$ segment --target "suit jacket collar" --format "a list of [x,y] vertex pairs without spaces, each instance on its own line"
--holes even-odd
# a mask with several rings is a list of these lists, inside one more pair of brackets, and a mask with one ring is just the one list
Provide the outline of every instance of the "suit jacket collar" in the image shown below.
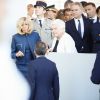
[[[87,20],[86,22],[87,18],[83,15],[82,15],[84,26],[84,32],[83,37],[84,39],[87,27]],[[72,20],[74,24],[73,23],[73,28],[77,33],[78,34],[80,35],[75,26],[75,22],[73,18]]]
[[76,34],[80,36],[81,37],[79,32],[77,31],[74,19],[72,19],[71,22],[72,26],[71,24],[73,30],[75,33]]

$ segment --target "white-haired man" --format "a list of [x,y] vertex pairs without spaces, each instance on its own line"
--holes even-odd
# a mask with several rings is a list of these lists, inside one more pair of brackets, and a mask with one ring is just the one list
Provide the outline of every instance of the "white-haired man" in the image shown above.
[[76,53],[77,51],[75,47],[75,43],[71,36],[65,32],[65,22],[59,19],[55,19],[57,20],[54,20],[51,24],[52,33],[54,37],[51,49],[49,50],[53,52],[64,53]]

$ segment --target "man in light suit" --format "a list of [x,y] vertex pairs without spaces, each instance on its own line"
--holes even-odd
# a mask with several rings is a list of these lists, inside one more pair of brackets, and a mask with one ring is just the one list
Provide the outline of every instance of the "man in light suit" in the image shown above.
[[44,15],[46,12],[45,7],[46,9],[47,5],[44,1],[37,1],[35,5],[34,4],[35,9],[35,13],[37,16],[37,18],[33,20],[33,25],[34,23],[33,30],[34,30],[38,32],[40,36],[42,41],[46,43],[48,46],[49,47],[51,47],[53,37],[52,36],[50,25],[51,24],[51,20],[47,18],[44,17]]
[[49,50],[49,51],[61,53],[76,53],[77,51],[75,45],[75,43],[71,36],[67,33],[65,31],[65,22],[59,19],[54,20],[51,24],[52,33],[54,36],[54,37],[53,41],[52,46]]
[[[56,66],[56,64],[45,57],[45,54],[47,50],[47,47],[45,43],[43,42],[38,42],[36,45],[35,50],[35,54],[36,52],[37,59],[34,59],[36,60],[30,62],[29,67],[29,77],[30,83],[32,87],[32,92],[31,99],[29,100],[59,100],[59,79],[58,72]],[[34,84],[35,82],[35,86],[34,88]]]
[[90,20],[86,18],[82,15],[83,11],[82,9],[83,9],[82,5],[78,2],[74,2],[76,3],[73,3],[71,8],[72,10],[72,14],[74,18],[71,20],[66,22],[66,32],[70,34],[72,37],[74,39],[76,48],[79,53],[88,53],[92,52],[92,41],[91,30],[91,26],[92,24]]

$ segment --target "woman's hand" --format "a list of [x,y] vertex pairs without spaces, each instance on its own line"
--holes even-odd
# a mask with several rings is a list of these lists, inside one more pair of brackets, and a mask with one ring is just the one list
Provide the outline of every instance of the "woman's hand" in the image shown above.
[[21,51],[19,51],[16,53],[16,57],[23,57],[24,55],[25,54]]

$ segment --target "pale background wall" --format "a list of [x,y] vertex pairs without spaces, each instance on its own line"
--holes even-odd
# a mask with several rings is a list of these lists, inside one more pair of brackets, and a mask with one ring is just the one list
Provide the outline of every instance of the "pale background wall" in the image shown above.
[[[100,88],[96,85],[92,84],[92,82],[90,80],[91,70],[92,70],[95,58],[95,55],[81,54],[73,55],[57,54],[53,54],[55,55],[50,55],[48,56],[49,58],[57,63],[57,67],[59,71],[60,77],[60,86],[61,84],[60,100],[99,100],[99,94],[98,90]],[[16,33],[16,21],[17,21],[19,17],[26,16],[26,5],[30,3],[36,4],[34,0],[9,0],[8,4],[7,2],[8,11],[5,19],[4,28],[5,41],[8,41],[10,47],[10,44],[12,35]],[[52,0],[52,3],[51,0],[46,0],[48,3],[48,5],[55,4],[58,9],[63,8],[63,3],[64,5],[65,0]],[[90,0],[94,2],[95,2],[97,6],[100,5],[99,0]],[[74,0],[76,1],[78,0]]]
[[99,85],[95,85],[91,82],[90,78],[91,76],[91,72],[93,68],[94,63],[96,55],[94,54],[61,54],[53,53],[47,56],[48,58],[56,63],[58,69],[60,82],[60,99],[58,100],[100,100],[99,95]]
[[[52,54],[47,57],[56,62],[59,73],[60,81],[60,100],[99,100],[99,94],[98,89],[99,91],[99,86],[92,84],[91,80],[90,82],[90,77],[93,66],[95,59],[95,53],[94,55],[82,54],[73,55],[59,54]],[[10,48],[10,44],[12,35],[16,33],[16,21],[17,21],[19,17],[26,16],[26,5],[30,3],[35,4],[35,0],[8,0],[8,6],[7,4],[8,10],[4,24],[4,29],[5,41],[9,41],[9,46]],[[52,3],[51,0],[46,0],[48,3],[48,5],[55,4],[57,8],[62,9],[64,4],[65,0],[52,0]],[[96,5],[100,5],[100,4],[99,0],[90,0],[92,1],[96,3]],[[78,0],[73,0],[76,1]]]

